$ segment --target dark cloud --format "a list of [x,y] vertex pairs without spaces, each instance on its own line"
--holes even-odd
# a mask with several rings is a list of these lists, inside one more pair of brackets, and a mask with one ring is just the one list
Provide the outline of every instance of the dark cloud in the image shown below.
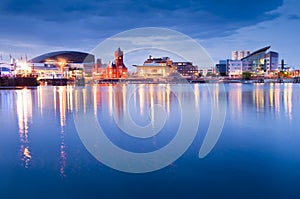
[[214,0],[191,0],[181,1],[159,0],[140,1],[130,0],[113,0],[109,1],[91,0],[0,0],[0,36],[3,38],[38,42],[49,45],[74,46],[91,46],[91,43],[83,43],[88,41],[93,42],[103,39],[119,32],[133,28],[149,26],[171,28],[180,31],[193,37],[204,38],[218,37],[232,34],[237,30],[242,27],[256,24],[262,21],[275,19],[278,15],[268,13],[282,5],[282,0],[271,0],[267,1],[257,0],[248,1],[236,0],[228,0],[224,1]]
[[295,14],[291,14],[293,15],[289,15],[288,18],[290,20],[299,20],[300,18],[300,16]]
[[[272,10],[273,10],[282,5],[282,0],[271,0],[267,1],[255,0],[242,2],[242,0],[228,0],[224,1],[214,0],[193,0],[181,1],[159,0],[138,1],[126,0],[113,0],[109,1],[89,0],[35,0],[2,0],[0,3],[0,9],[1,13],[13,15],[22,15],[35,17],[47,20],[55,20],[59,21],[64,20],[76,20],[79,18],[88,18],[91,16],[102,16],[106,17],[123,16],[134,16],[144,20],[147,22],[149,18],[144,18],[151,15],[157,19],[160,17],[169,18],[179,12],[179,14],[184,13],[188,16],[194,16],[195,21],[200,13],[206,13],[226,22],[235,21],[245,22],[263,20],[271,18],[273,17],[265,13]],[[178,15],[177,18],[187,17],[183,15]],[[209,20],[209,18],[205,18],[205,20]]]

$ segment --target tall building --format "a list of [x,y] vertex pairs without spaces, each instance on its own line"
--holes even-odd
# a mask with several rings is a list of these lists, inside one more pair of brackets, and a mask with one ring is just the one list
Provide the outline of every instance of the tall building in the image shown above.
[[123,52],[119,47],[114,53],[114,63],[110,62],[107,67],[106,70],[106,78],[126,78],[128,77],[128,70],[123,61]]
[[238,51],[232,51],[232,58],[230,59],[234,60],[238,60]]
[[249,55],[250,55],[250,51],[248,50],[242,50],[238,51],[232,51],[232,60],[240,60]]

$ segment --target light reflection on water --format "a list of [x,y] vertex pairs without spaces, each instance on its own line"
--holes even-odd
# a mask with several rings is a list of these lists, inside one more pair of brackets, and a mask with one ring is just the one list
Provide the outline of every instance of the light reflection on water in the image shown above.
[[[279,116],[280,114],[285,113],[285,117],[292,121],[293,109],[293,105],[296,102],[292,99],[297,97],[299,88],[298,85],[288,84],[261,84],[247,85],[237,84],[231,85],[228,91],[228,103],[231,108],[230,111],[238,115],[244,112],[245,106],[252,106],[256,108],[256,112],[270,112],[275,116]],[[293,96],[293,88],[297,89],[295,92],[296,96]]]
[[18,122],[20,141],[20,153],[21,159],[24,164],[25,168],[28,168],[29,166],[30,161],[32,157],[30,149],[29,138],[29,126],[31,122],[32,124],[32,105],[33,103],[32,98],[32,94],[30,90],[24,89],[25,90],[20,90],[16,91],[17,96],[16,97],[16,104],[17,110]]
[[[178,101],[171,91],[173,85],[134,85],[136,90],[128,101],[128,87],[124,85],[109,85],[105,86],[95,86],[82,88],[70,87],[39,87],[35,89],[11,90],[0,90],[0,123],[4,130],[0,130],[1,143],[0,147],[6,147],[13,144],[4,140],[14,134],[19,138],[18,149],[19,159],[15,162],[21,162],[19,170],[23,168],[29,171],[37,171],[53,167],[57,175],[67,178],[77,175],[73,170],[78,171],[85,163],[77,163],[82,157],[78,156],[84,149],[80,142],[73,140],[76,135],[73,120],[73,112],[92,106],[95,114],[104,124],[105,128],[117,131],[117,128],[110,126],[114,121],[113,117],[122,122],[125,112],[129,111],[134,121],[139,125],[144,126],[156,120],[152,106],[158,103],[165,109],[167,116],[171,118],[165,131],[178,127],[177,120],[180,115]],[[280,171],[294,178],[300,178],[296,170],[289,169],[286,165],[300,166],[299,148],[295,148],[296,144],[289,144],[290,139],[297,143],[299,136],[295,135],[300,129],[298,122],[300,114],[299,104],[300,96],[300,86],[296,84],[255,84],[251,85],[235,84],[226,85],[227,105],[227,117],[223,133],[215,149],[207,159],[201,160],[197,159],[197,154],[192,153],[194,160],[186,164],[193,170],[193,163],[197,167],[201,167],[214,158],[217,163],[219,151],[225,153],[226,149],[221,147],[230,145],[235,146],[237,140],[229,140],[228,136],[235,136],[235,132],[242,132],[249,142],[243,142],[243,147],[248,147],[246,151],[255,151],[255,140],[269,140],[265,137],[252,138],[250,133],[257,132],[262,132],[266,129],[274,131],[274,137],[269,138],[274,142],[265,143],[265,153],[276,154],[277,161],[285,166]],[[205,85],[191,85],[195,92],[195,96],[182,90],[180,94],[193,96],[195,101],[194,107],[201,112],[200,123],[210,119],[210,113],[211,99],[219,101],[219,94],[218,85],[212,85],[212,93],[209,92]],[[124,143],[119,134],[115,134],[114,141],[131,150],[149,150],[147,147],[140,149],[131,148]],[[159,143],[158,136],[147,145],[152,150],[160,148],[165,142]],[[53,146],[41,138],[45,134],[55,137]],[[51,161],[56,162],[48,166],[43,164],[44,154],[48,154]],[[40,153],[42,148],[37,147],[37,142],[44,142],[47,152]],[[192,145],[199,151],[201,140]],[[94,163],[91,170],[105,166]],[[16,152],[6,150],[5,155],[12,156]],[[169,141],[174,136],[171,132],[165,140]],[[17,132],[11,131],[15,124],[19,128]],[[176,166],[172,167],[171,171],[176,173]],[[49,120],[46,126],[42,126],[45,120]],[[206,180],[212,176],[201,176]],[[242,137],[238,137],[238,141],[243,141]],[[2,176],[3,180],[11,176]],[[222,175],[216,179],[222,181]],[[279,134],[283,130],[285,135]],[[276,169],[272,167],[269,172]],[[239,176],[243,174],[236,171]],[[264,182],[272,183],[265,179]],[[241,188],[247,190],[246,186]],[[258,171],[252,168],[254,172]],[[198,134],[204,133],[199,131]]]
[[[74,111],[78,111],[80,107],[93,106],[95,115],[99,114],[99,108],[108,107],[108,113],[109,117],[115,116],[121,120],[128,107],[131,111],[132,117],[143,125],[155,120],[153,112],[153,107],[155,103],[160,103],[166,111],[169,117],[171,109],[175,106],[172,102],[173,97],[172,95],[170,85],[163,86],[161,90],[158,85],[134,85],[136,92],[133,92],[131,103],[127,102],[128,96],[127,85],[109,85],[107,86],[96,86],[84,88],[66,87],[39,87],[35,90],[26,89],[14,91],[1,91],[1,100],[0,109],[14,109],[15,104],[18,123],[20,142],[20,155],[25,167],[28,168],[32,158],[32,154],[30,146],[30,125],[33,121],[33,106],[37,106],[39,115],[43,116],[45,109],[54,111],[60,121],[61,136],[60,157],[61,168],[60,169],[61,175],[65,175],[64,172],[67,159],[65,141],[65,135],[66,117],[70,117],[70,113]],[[269,111],[277,118],[283,110],[288,121],[293,119],[293,88],[293,84],[271,84],[267,86],[263,84],[250,85],[234,84],[227,87],[228,106],[235,117],[241,117],[244,111],[249,105],[255,107],[256,112],[262,112]],[[198,109],[201,100],[210,103],[210,96],[216,101],[218,101],[218,86],[214,87],[211,94],[204,86],[195,84],[193,88],[195,92],[195,108]]]

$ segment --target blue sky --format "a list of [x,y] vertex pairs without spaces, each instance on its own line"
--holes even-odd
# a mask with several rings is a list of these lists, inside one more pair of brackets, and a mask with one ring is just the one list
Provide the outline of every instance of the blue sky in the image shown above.
[[105,39],[119,33],[134,28],[149,27],[156,27],[169,28],[180,32],[194,39],[202,45],[216,62],[220,59],[231,58],[231,50],[248,50],[253,51],[271,44],[271,50],[280,52],[280,59],[285,59],[288,65],[300,67],[298,51],[300,24],[300,3],[296,0],[270,0],[266,1],[258,0],[247,1],[239,0],[209,0],[163,1],[159,0],[141,1],[119,0],[106,1],[92,0],[66,0],[62,1],[54,0],[0,0],[0,49],[3,59],[7,59],[11,53],[16,58],[26,54],[30,58],[48,52],[58,50],[77,50],[89,52]]

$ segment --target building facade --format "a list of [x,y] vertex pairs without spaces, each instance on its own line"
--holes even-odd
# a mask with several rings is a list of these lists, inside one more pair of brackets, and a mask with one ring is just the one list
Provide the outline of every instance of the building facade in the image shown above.
[[155,58],[150,55],[148,59],[145,61],[143,65],[134,65],[134,68],[135,66],[137,70],[136,71],[135,76],[140,77],[146,78],[149,77],[165,77],[169,76],[170,73],[174,72],[173,66],[173,62],[169,57]]
[[278,72],[278,62],[279,54],[276,52],[271,51],[267,53],[266,52],[264,59],[265,57],[265,65],[266,73],[269,74],[273,72]]
[[265,60],[266,51],[269,50],[270,46],[268,46],[263,48],[262,48],[258,50],[243,58],[242,61],[244,61],[250,63],[251,67],[251,71],[259,75],[264,75],[265,71],[266,71]]
[[173,62],[173,66],[175,70],[176,69],[178,73],[180,73],[182,76],[187,77],[197,76],[198,74],[198,67],[193,65],[193,63],[191,62]]
[[28,66],[32,68],[38,76],[46,76],[60,73],[64,76],[70,78],[78,78],[80,79],[85,77],[83,76],[92,76],[92,70],[95,64],[95,59],[94,55],[88,53],[73,51],[58,51],[56,52],[52,52],[44,54],[29,60]]
[[208,67],[206,68],[200,68],[199,70],[199,74],[202,76],[215,76],[217,74],[216,69],[215,67]]
[[124,63],[123,58],[123,52],[119,47],[114,53],[114,62],[109,62],[107,67],[105,71],[105,78],[111,79],[126,78],[128,77],[128,70]]
[[216,73],[220,76],[227,76],[228,74],[227,60],[220,60],[218,64],[216,64]]
[[229,59],[225,60],[220,60],[218,64],[216,64],[216,73],[220,76],[228,76],[233,78],[237,78],[241,76],[243,72],[247,72],[246,71],[250,72],[252,71],[252,67],[251,62],[250,62],[243,60],[234,60]]
[[232,58],[230,59],[235,60],[240,60],[245,57],[249,55],[250,55],[250,51],[248,50],[241,50],[239,51],[232,51]]
[[239,60],[227,60],[228,74],[229,77],[236,78],[241,76],[243,71],[243,61]]

